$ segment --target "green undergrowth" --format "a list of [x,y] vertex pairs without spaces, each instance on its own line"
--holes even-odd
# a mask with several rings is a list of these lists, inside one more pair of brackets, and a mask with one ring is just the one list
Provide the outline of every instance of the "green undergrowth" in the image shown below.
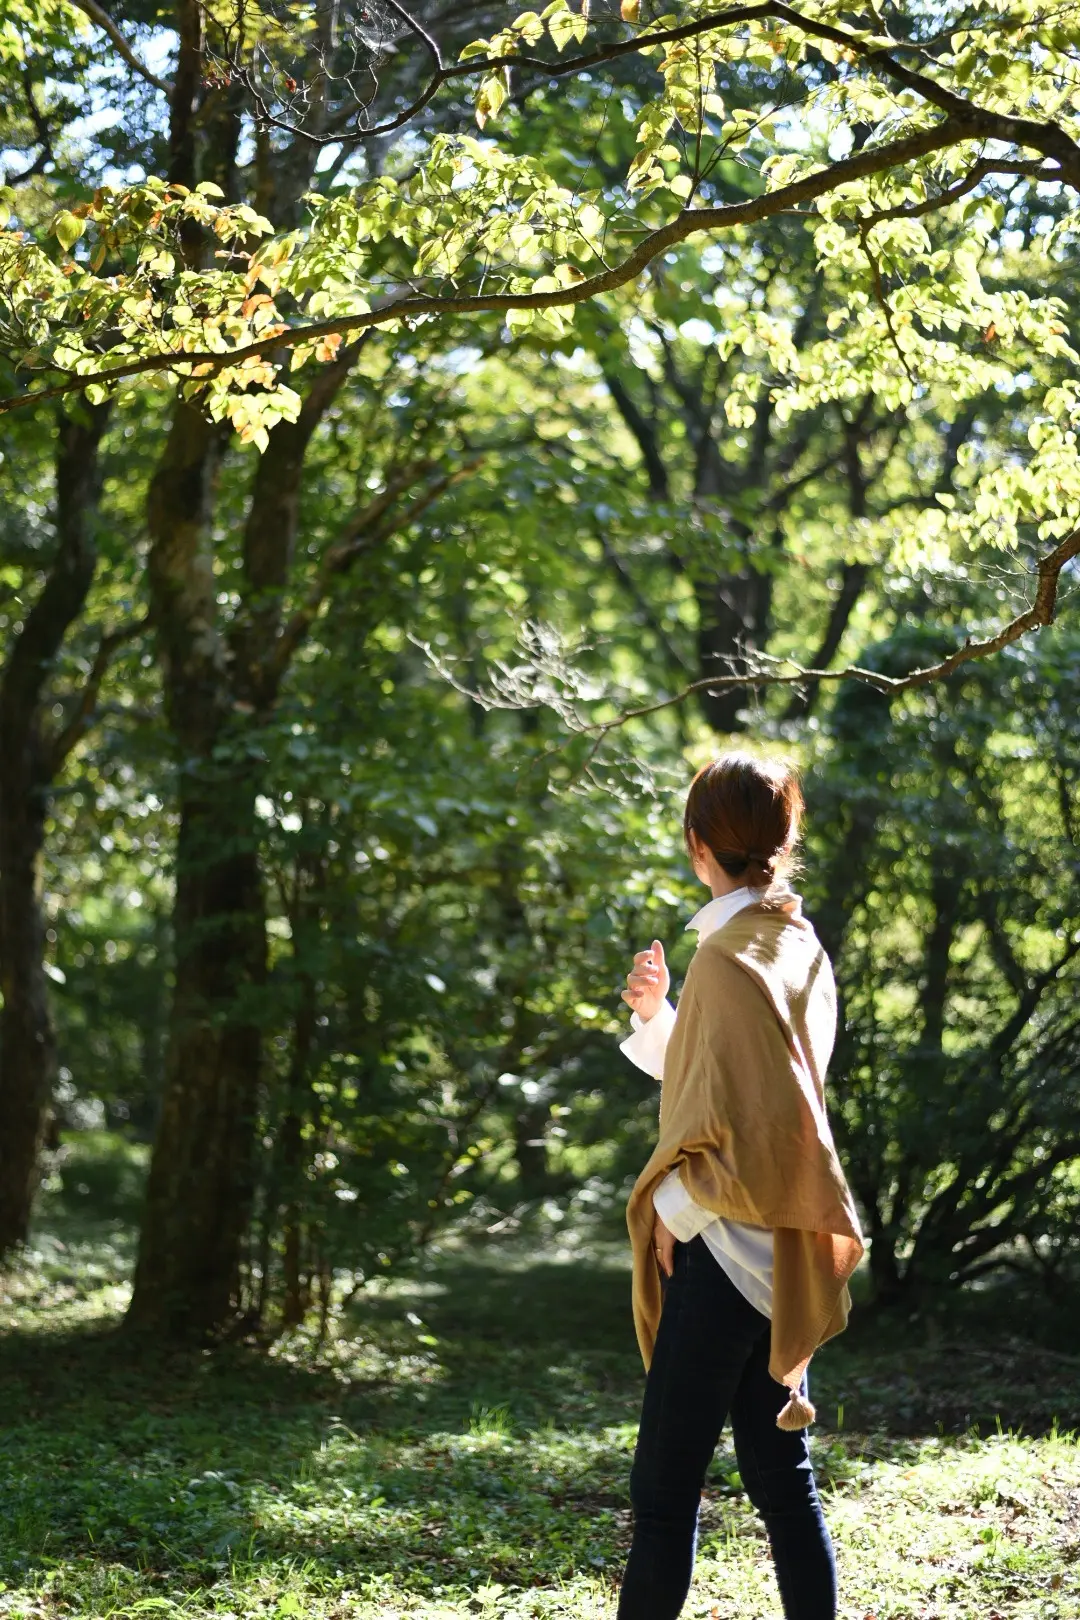
[[[300,1333],[266,1351],[244,1346],[176,1357],[135,1350],[115,1331],[125,1300],[131,1241],[117,1224],[44,1235],[6,1292],[0,1348],[0,1616],[192,1616],[389,1620],[393,1617],[610,1617],[630,1531],[626,1487],[641,1388],[623,1250],[443,1252],[415,1275],[358,1300],[327,1347]],[[1018,1312],[985,1305],[968,1317],[877,1321],[866,1310],[813,1363],[816,1462],[838,1551],[844,1620],[1074,1620],[1080,1612],[1080,1449],[1066,1431],[1080,1426],[1080,1359],[1027,1341],[1016,1330]],[[780,1616],[765,1542],[726,1447],[716,1457],[705,1496],[698,1568],[687,1616],[725,1620]]]

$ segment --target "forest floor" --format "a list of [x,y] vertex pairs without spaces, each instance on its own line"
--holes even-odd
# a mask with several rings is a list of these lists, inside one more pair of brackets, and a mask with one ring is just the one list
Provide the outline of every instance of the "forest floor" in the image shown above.
[[[242,1346],[187,1356],[136,1355],[114,1332],[126,1298],[131,1238],[105,1230],[75,1239],[45,1232],[0,1309],[0,1616],[25,1617],[217,1616],[245,1620],[438,1620],[477,1615],[483,1620],[598,1620],[611,1616],[629,1532],[627,1485],[642,1379],[631,1327],[625,1255],[620,1246],[531,1254],[521,1246],[437,1254],[414,1276],[364,1296],[327,1348],[298,1333],[265,1352]],[[1075,1620],[1080,1613],[1080,1444],[1080,1356],[1023,1341],[1025,1322],[998,1306],[981,1320],[876,1323],[868,1310],[813,1363],[814,1457],[838,1554],[844,1620]],[[710,1472],[689,1618],[774,1620],[779,1608],[763,1533],[741,1490],[731,1451],[721,1449]]]

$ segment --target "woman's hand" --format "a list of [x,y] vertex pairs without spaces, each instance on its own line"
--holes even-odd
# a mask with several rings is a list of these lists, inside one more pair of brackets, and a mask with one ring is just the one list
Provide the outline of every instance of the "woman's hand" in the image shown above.
[[627,977],[627,989],[621,993],[621,997],[639,1017],[644,1022],[648,1022],[659,1010],[667,996],[670,985],[670,975],[666,965],[663,944],[658,940],[654,940],[649,950],[635,953],[633,970]]
[[654,1255],[663,1274],[670,1278],[673,1273],[674,1249],[676,1240],[674,1235],[666,1226],[659,1216],[656,1215],[652,1239]]

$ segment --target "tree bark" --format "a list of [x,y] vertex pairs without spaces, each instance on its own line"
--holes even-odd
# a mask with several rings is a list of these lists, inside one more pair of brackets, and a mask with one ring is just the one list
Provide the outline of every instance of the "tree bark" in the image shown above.
[[176,856],[174,916],[175,980],[166,1047],[162,1109],[150,1170],[129,1324],[175,1340],[203,1336],[227,1323],[235,1303],[239,1256],[252,1198],[253,1131],[258,1107],[262,1047],[259,993],[265,974],[265,934],[254,803],[259,784],[246,750],[230,751],[234,699],[225,649],[218,632],[215,583],[207,533],[223,431],[178,401],[164,457],[151,485],[147,516],[152,542],[149,579],[169,719],[178,752],[180,829]]
[[128,1325],[170,1340],[200,1339],[228,1328],[238,1316],[241,1255],[250,1224],[255,1188],[255,1136],[262,1092],[266,964],[265,903],[254,802],[263,784],[256,735],[272,714],[285,666],[273,656],[299,519],[298,492],[309,438],[347,375],[353,352],[319,378],[297,424],[281,424],[257,466],[245,534],[243,601],[228,642],[220,629],[209,532],[215,481],[225,431],[178,400],[167,445],[149,493],[148,524],[152,541],[149,578],[169,720],[181,765],[174,911],[175,983],[167,1037],[162,1111],[152,1158]]
[[95,510],[100,488],[98,450],[108,408],[80,405],[78,416],[61,416],[58,429],[56,469],[56,552],[46,583],[16,640],[0,682],[0,986],[4,1000],[0,1015],[0,1257],[26,1240],[38,1175],[38,1164],[55,1074],[55,1046],[44,967],[45,925],[41,901],[42,862],[49,791],[62,758],[45,724],[45,701],[53,666],[68,630],[83,610],[96,568]]

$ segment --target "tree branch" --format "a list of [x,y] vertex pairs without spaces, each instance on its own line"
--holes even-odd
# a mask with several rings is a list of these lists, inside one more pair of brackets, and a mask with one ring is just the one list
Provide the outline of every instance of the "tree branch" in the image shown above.
[[638,586],[630,570],[608,540],[601,523],[597,523],[593,531],[605,559],[633,602],[642,621],[650,629],[666,655],[673,669],[686,673],[687,664],[671,640],[648,600]]
[[629,283],[660,255],[695,234],[759,222],[813,200],[845,184],[909,162],[971,137],[959,121],[947,120],[928,129],[917,131],[880,147],[867,148],[788,185],[746,200],[714,207],[685,210],[666,225],[650,232],[622,262],[570,286],[541,293],[480,294],[457,297],[412,294],[394,298],[368,312],[301,325],[224,353],[214,351],[174,352],[143,356],[99,372],[72,375],[56,386],[0,400],[0,415],[30,403],[85,389],[91,383],[111,384],[123,378],[154,372],[173,371],[189,377],[192,367],[204,367],[215,373],[226,367],[335,334],[356,333],[378,325],[429,315],[504,313],[513,310],[538,310],[574,306]]
[[861,223],[861,229],[866,230],[879,223],[895,219],[919,218],[947,206],[972,190],[985,178],[997,174],[1031,178],[1049,182],[1059,182],[1063,178],[1061,168],[1046,169],[1041,160],[1011,162],[980,159],[969,171],[951,186],[917,204],[896,207],[869,214]]
[[[469,59],[446,64],[433,37],[395,0],[384,0],[389,8],[419,40],[432,59],[433,72],[422,90],[406,107],[382,122],[352,132],[353,139],[368,139],[393,132],[407,124],[429,104],[446,82],[520,67],[551,78],[565,78],[640,51],[644,45],[672,43],[741,22],[768,17],[774,9],[769,2],[740,6],[669,29],[647,29],[629,39],[618,41],[578,56],[555,61],[519,54]],[[339,127],[330,135],[320,135],[272,114],[244,65],[232,58],[229,66],[252,96],[260,122],[319,144],[344,139]]]
[[669,482],[667,469],[660,451],[655,423],[648,420],[613,367],[606,368],[601,365],[605,385],[625,424],[637,443],[648,478],[650,497],[663,502],[669,496]]
[[387,539],[413,522],[452,484],[478,467],[483,458],[478,456],[437,478],[398,514],[390,512],[393,505],[433,464],[429,461],[412,464],[388,483],[386,488],[351,518],[339,540],[327,552],[303,603],[290,617],[274,645],[270,663],[280,672],[285,669],[316,618],[335,577],[348,570],[361,555],[374,550]]
[[166,95],[172,96],[173,88],[171,83],[157,77],[141,60],[129,44],[119,28],[95,0],[72,0],[73,4],[109,37],[119,55],[134,71],[153,87]]
[[[590,760],[608,734],[635,720],[645,718],[677,706],[699,693],[717,694],[740,689],[758,689],[773,686],[798,686],[808,681],[833,682],[852,680],[868,685],[885,696],[941,680],[966,662],[988,658],[1030,631],[1054,622],[1059,577],[1067,562],[1080,553],[1080,529],[1076,530],[1037,563],[1035,602],[994,635],[975,642],[969,637],[960,648],[937,663],[894,677],[863,666],[848,665],[838,669],[805,668],[790,658],[778,658],[759,651],[744,656],[749,667],[743,672],[703,678],[690,683],[673,695],[623,711],[610,721],[587,721],[575,713],[573,699],[559,702],[559,712],[576,734],[594,737]],[[504,670],[505,686],[485,694],[467,688],[425,644],[417,642],[455,689],[486,707],[512,709],[534,707],[550,699],[552,679],[544,678],[545,699],[528,696],[515,688],[513,670]],[[600,701],[610,704],[610,696],[605,695]]]
[[366,333],[350,346],[341,348],[336,358],[319,370],[294,422],[280,421],[270,431],[268,449],[257,461],[243,538],[241,603],[229,633],[240,699],[261,710],[270,702],[284,669],[274,661],[281,613],[300,523],[300,494],[306,453],[310,440],[339,394],[358,355],[371,334]]
[[74,747],[85,732],[95,712],[100,686],[113,656],[119,647],[136,638],[150,626],[151,618],[147,615],[102,636],[86,679],[78,694],[74,710],[61,730],[47,744],[51,775],[56,775]]
[[[915,92],[929,104],[971,127],[973,134],[1029,146],[1056,160],[1073,184],[1080,187],[1080,147],[1058,126],[986,110],[967,100],[928,75],[906,67],[890,52],[915,48],[898,39],[880,45],[860,35],[805,15],[780,0],[729,8],[669,29],[645,29],[631,37],[558,62],[516,53],[443,64],[435,42],[396,0],[388,0],[391,9],[421,41],[436,65],[427,86],[411,104],[381,124],[356,132],[356,138],[368,138],[400,128],[426,106],[444,83],[452,79],[523,68],[554,79],[570,76],[641,51],[642,46],[680,41],[748,21],[772,18],[788,23],[813,39],[825,40],[849,52],[877,74]],[[332,138],[307,132],[270,114],[240,63],[232,66],[256,100],[261,120],[313,141],[342,138],[339,131]]]
[[[870,573],[870,566],[865,560],[843,563],[840,586],[831,607],[825,629],[813,660],[813,665],[818,668],[826,668],[836,654],[846,631],[855,607],[864,589]],[[818,682],[801,691],[795,691],[783,718],[790,721],[804,718],[814,706],[814,694],[821,689]]]

